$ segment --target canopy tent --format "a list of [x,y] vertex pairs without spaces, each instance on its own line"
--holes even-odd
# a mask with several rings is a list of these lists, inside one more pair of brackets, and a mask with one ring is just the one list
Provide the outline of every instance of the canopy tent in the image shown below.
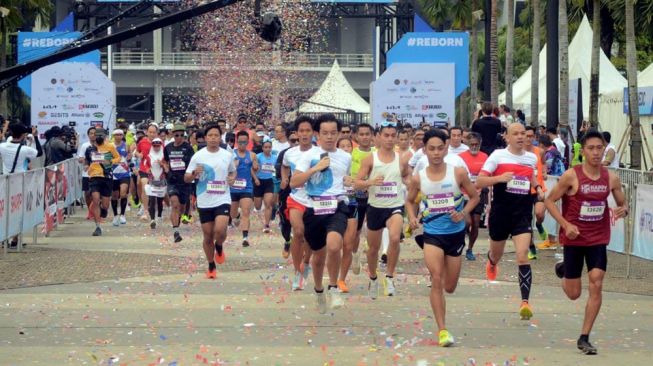
[[[583,115],[587,116],[589,112],[589,87],[591,71],[591,56],[593,32],[587,17],[583,15],[583,19],[569,46],[569,80],[581,79],[582,91]],[[600,54],[600,66],[599,93],[606,93],[617,88],[627,87],[627,80],[619,73],[601,49]],[[526,115],[530,115],[531,91],[531,66],[513,85],[513,109],[521,109]],[[546,44],[539,54],[539,113],[538,120],[543,122],[546,118],[546,60],[547,48]],[[499,95],[499,103],[505,103],[505,92]]]
[[351,111],[358,113],[370,113],[370,106],[352,87],[347,80],[336,59],[328,75],[317,91],[305,102],[301,104],[298,110],[299,113],[341,113]]
[[638,74],[638,86],[653,86],[653,64],[652,62],[649,66]]

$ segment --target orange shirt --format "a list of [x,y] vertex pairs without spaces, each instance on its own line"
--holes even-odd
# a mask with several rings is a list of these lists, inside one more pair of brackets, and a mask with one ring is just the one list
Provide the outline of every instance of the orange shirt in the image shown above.
[[[531,152],[537,156],[537,163],[536,167],[537,171],[537,180],[538,184],[542,187],[543,192],[547,191],[544,180],[544,172],[547,170],[542,159],[542,153],[540,148],[533,146]],[[537,193],[535,188],[531,186],[531,193],[535,194]]]

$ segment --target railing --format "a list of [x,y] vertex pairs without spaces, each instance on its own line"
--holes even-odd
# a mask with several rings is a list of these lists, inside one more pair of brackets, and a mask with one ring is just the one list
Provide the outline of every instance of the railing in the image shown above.
[[[281,69],[285,68],[296,69],[305,69],[318,68],[328,71],[336,59],[342,69],[365,71],[371,71],[373,66],[373,56],[369,54],[323,54],[301,53],[277,53],[273,52],[259,53],[241,53],[185,52],[161,53],[159,61],[154,52],[113,52],[113,67],[118,69],[135,68],[162,68],[185,69],[209,69],[215,67],[242,66],[256,68],[264,68]],[[107,64],[107,55],[103,54],[103,65]]]

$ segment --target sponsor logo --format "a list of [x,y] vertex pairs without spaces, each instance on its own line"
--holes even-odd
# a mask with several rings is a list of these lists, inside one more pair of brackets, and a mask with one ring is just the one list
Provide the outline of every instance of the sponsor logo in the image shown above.
[[97,109],[98,107],[98,105],[96,104],[80,104],[78,108],[80,109],[78,110],[91,109]]
[[92,115],[96,118],[102,118],[104,117],[104,113],[100,112],[97,112]]
[[448,114],[447,116],[447,113],[438,113],[437,116],[439,118],[443,118],[441,119],[447,118]]
[[72,110],[76,108],[72,105],[67,104],[63,104],[62,107],[65,110]]
[[45,118],[47,116],[47,112],[43,111],[42,111],[38,113],[38,117],[41,118]]
[[44,105],[43,104],[42,109],[55,109],[58,107],[55,105]]
[[51,113],[51,118],[67,118],[69,114],[67,113],[58,112],[56,113]]
[[608,186],[606,185],[586,184],[582,184],[580,188],[580,189],[583,194],[596,193],[604,193],[608,192]]
[[44,38],[40,39],[36,38],[27,38],[23,40],[22,46],[26,48],[42,48],[57,47],[61,47],[74,42],[75,38]]
[[52,78],[50,82],[52,83],[50,84],[54,84],[53,85],[57,83],[57,82],[56,78]]
[[85,114],[83,113],[71,113],[70,116],[73,117],[77,117],[81,118],[85,117]]
[[73,88],[72,87],[68,87],[67,90],[69,92],[73,92]]
[[442,109],[442,105],[422,105],[422,110],[424,111],[429,110],[433,110]]
[[462,38],[448,37],[435,38],[429,37],[412,37],[407,39],[407,45],[410,47],[463,47],[464,43]]

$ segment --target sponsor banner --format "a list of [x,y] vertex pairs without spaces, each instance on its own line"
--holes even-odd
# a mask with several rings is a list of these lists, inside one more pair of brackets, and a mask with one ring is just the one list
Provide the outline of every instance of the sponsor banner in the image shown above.
[[25,189],[24,201],[25,200],[22,226],[22,231],[26,232],[44,222],[44,189],[45,169],[42,168],[37,170],[25,173],[24,183]]
[[7,184],[8,176],[4,175],[0,175],[0,240],[4,240],[8,238],[7,231],[7,219],[8,215],[7,210],[7,188],[8,190]]
[[609,250],[622,253],[625,253],[625,220],[621,219],[615,221],[614,214],[614,209],[618,207],[612,195],[609,195],[608,200],[608,204],[610,216],[610,221],[611,231],[610,242],[608,248]]
[[57,211],[56,181],[57,173],[56,167],[46,167],[44,174],[44,191],[45,199],[44,222],[43,233],[47,235],[50,232],[56,227],[57,223],[56,217]]
[[65,173],[66,163],[64,162],[56,165],[56,219],[58,224],[64,223],[64,217],[63,212],[65,207],[66,207],[65,203],[67,192],[66,174]]
[[[653,115],[653,87],[638,87],[637,92],[638,95],[639,111],[640,116],[649,115]],[[623,113],[628,115],[629,111],[629,105],[628,88],[624,88],[623,95]]]
[[23,190],[23,174],[10,174],[8,180],[9,190],[8,213],[10,218],[7,229],[7,234],[9,237],[17,235],[22,232],[22,224],[24,207]]
[[650,205],[653,200],[653,185],[638,184],[636,188],[636,209],[633,236],[633,247],[632,254],[646,259],[653,260],[653,209]]
[[66,189],[65,196],[65,200],[64,204],[66,208],[73,204],[75,197],[75,187],[74,189],[76,169],[75,164],[79,164],[73,160],[67,160],[65,163],[65,173],[63,176],[65,189]]
[[455,99],[454,64],[404,63],[395,63],[381,75],[379,79],[372,83],[371,92],[372,124],[378,126],[382,121],[391,120],[397,120],[410,123],[415,127],[425,120],[429,125],[450,126],[455,122]]
[[578,91],[579,86],[578,79],[573,79],[569,81],[569,93],[568,97],[569,103],[568,115],[569,123],[569,129],[570,129],[574,139],[574,142],[577,138],[578,124],[578,110],[579,98]]

